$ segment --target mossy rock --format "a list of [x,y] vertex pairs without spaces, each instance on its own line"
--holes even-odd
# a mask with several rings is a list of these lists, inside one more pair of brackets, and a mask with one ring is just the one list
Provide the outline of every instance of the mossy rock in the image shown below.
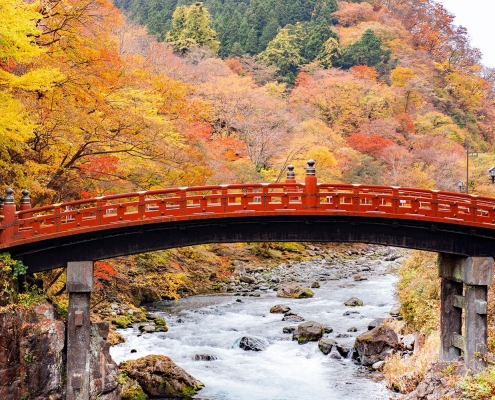
[[[117,378],[118,381],[122,388],[121,392],[122,400],[144,400],[148,399],[148,395],[144,393],[142,388],[137,381],[129,377],[125,371],[122,371]],[[122,368],[122,364],[126,364],[122,362],[121,366]]]
[[133,322],[131,317],[129,316],[117,316],[112,319],[111,322],[119,328],[120,328],[124,329],[129,327],[132,323]]

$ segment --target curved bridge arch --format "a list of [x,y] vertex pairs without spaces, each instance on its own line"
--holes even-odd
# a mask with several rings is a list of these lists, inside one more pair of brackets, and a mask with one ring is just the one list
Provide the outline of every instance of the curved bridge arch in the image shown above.
[[143,252],[197,244],[262,241],[360,242],[419,249],[464,256],[495,256],[495,199],[453,193],[410,188],[365,185],[317,184],[315,175],[308,174],[304,183],[296,183],[293,179],[277,184],[242,184],[178,188],[114,195],[30,209],[27,192],[21,200],[21,211],[16,212],[12,194],[8,193],[3,211],[4,218],[1,225],[0,248],[6,250],[29,266],[29,273],[66,266],[69,261],[85,260],[90,261]]

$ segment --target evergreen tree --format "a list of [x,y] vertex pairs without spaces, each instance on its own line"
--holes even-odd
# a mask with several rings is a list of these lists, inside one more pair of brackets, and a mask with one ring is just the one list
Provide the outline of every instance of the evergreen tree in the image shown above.
[[235,42],[232,46],[230,51],[230,55],[234,57],[242,56],[245,52],[242,46],[239,42]]
[[381,49],[382,41],[374,33],[370,28],[363,35],[360,40],[344,48],[342,52],[342,56],[338,63],[338,65],[345,69],[351,68],[352,66],[359,65],[366,65],[380,68],[384,65],[388,63],[390,59],[391,51],[389,50]]
[[332,20],[331,13],[332,13],[338,10],[338,6],[336,0],[327,0],[326,2],[320,3],[316,5],[314,13],[312,19],[316,24],[323,24],[332,25]]
[[271,19],[270,19],[267,25],[265,26],[259,39],[259,47],[264,50],[267,46],[269,42],[275,38],[280,28],[278,21],[275,17]]
[[246,52],[253,55],[258,53],[258,32],[255,28],[251,28],[248,33],[246,40],[246,43],[245,48]]
[[263,63],[267,65],[275,65],[279,70],[279,74],[286,77],[291,84],[296,76],[297,71],[300,65],[304,64],[306,60],[301,55],[304,43],[307,38],[307,33],[302,24],[299,23],[294,26],[288,25],[280,30],[276,37],[269,43],[266,50],[259,54],[258,59]]
[[172,27],[166,36],[166,41],[171,43],[176,52],[186,53],[192,47],[199,46],[203,46],[212,50],[216,53],[218,51],[219,43],[216,39],[217,35],[210,25],[210,15],[201,2],[197,2],[190,6],[178,6],[174,13],[172,20]]
[[311,33],[306,42],[303,51],[303,55],[305,59],[309,62],[315,59],[323,50],[324,45],[329,38],[332,37],[338,41],[338,35],[330,29],[330,25],[323,23],[317,25],[312,29],[313,25],[310,26]]

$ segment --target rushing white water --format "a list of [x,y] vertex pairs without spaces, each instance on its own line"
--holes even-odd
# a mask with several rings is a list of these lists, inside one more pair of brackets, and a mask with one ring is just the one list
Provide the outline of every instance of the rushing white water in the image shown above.
[[[387,398],[392,396],[382,381],[376,382],[350,360],[330,358],[319,350],[316,342],[300,345],[291,339],[292,335],[282,333],[282,327],[298,325],[281,321],[282,314],[269,314],[270,307],[276,304],[287,304],[295,312],[307,321],[321,322],[333,328],[333,332],[327,335],[343,344],[353,344],[356,336],[366,330],[369,322],[378,317],[387,317],[391,307],[395,302],[393,296],[394,276],[377,274],[364,281],[355,282],[350,279],[337,281],[321,282],[321,289],[315,289],[315,296],[310,299],[279,299],[273,291],[262,294],[260,298],[228,296],[197,296],[181,299],[178,303],[170,302],[155,303],[152,310],[156,315],[166,318],[169,332],[139,335],[137,327],[119,331],[126,337],[126,342],[111,348],[111,354],[116,362],[137,358],[151,354],[166,355],[205,385],[195,398],[206,400],[244,400],[339,399],[366,400]],[[241,350],[237,344],[242,336],[253,336],[267,340],[268,346],[265,351],[254,352]],[[342,304],[352,296],[359,297],[364,303],[363,307],[346,307]],[[213,361],[194,361],[195,354],[209,354],[218,357]],[[353,336],[346,338],[335,338],[341,332]],[[348,334],[347,329],[353,326],[359,331]],[[344,316],[344,312],[351,310],[360,313]],[[136,349],[137,353],[130,353],[131,349]]]

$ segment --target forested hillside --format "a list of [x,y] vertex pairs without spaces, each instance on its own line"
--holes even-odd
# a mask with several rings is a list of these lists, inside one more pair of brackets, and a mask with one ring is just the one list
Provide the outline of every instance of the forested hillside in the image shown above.
[[[487,170],[495,163],[493,144],[495,133],[495,71],[479,65],[480,52],[470,47],[467,32],[453,24],[453,16],[433,0],[374,0],[359,2],[325,2],[299,1],[284,5],[267,2],[179,5],[154,2],[119,4],[131,11],[130,21],[107,0],[25,2],[0,0],[1,23],[0,70],[0,182],[3,188],[29,189],[35,206],[119,192],[194,185],[284,180],[287,164],[294,163],[298,181],[303,178],[306,159],[315,158],[319,181],[382,184],[458,191],[457,181],[466,181],[466,149],[478,152],[470,160],[470,193],[495,195]],[[220,58],[226,43],[217,21],[234,21],[237,10],[242,20],[230,26],[243,47],[250,35],[242,29],[255,30],[257,46],[270,17],[278,24],[261,47],[239,51],[238,56]],[[168,41],[160,42],[143,27],[131,23],[141,12],[165,24],[159,36]],[[168,17],[151,13],[151,9],[170,13]]]
[[[287,164],[294,163],[301,178],[305,159],[314,158],[322,181],[385,184],[456,190],[459,179],[465,181],[465,147],[478,151],[479,156],[471,159],[470,193],[494,193],[485,171],[491,166],[495,124],[494,95],[495,73],[479,64],[479,51],[470,47],[466,30],[453,25],[453,16],[434,1],[412,0],[324,3],[300,2],[281,8],[270,3],[252,2],[242,15],[266,16],[283,9],[277,33],[258,56],[245,55],[221,59],[214,55],[215,48],[225,45],[210,23],[207,4],[197,3],[175,9],[163,6],[171,14],[177,11],[175,28],[161,33],[171,42],[159,42],[143,28],[129,24],[120,11],[105,1],[77,2],[70,0],[28,4],[2,1],[2,13],[15,16],[16,26],[2,24],[1,79],[2,112],[0,118],[2,150],[1,185],[30,188],[35,205],[121,191],[208,183],[282,180]],[[313,21],[299,22],[296,15],[304,15]],[[240,22],[236,34],[243,35]],[[226,14],[229,7],[220,7]]]
[[[257,54],[266,49],[267,45],[277,34],[279,29],[289,24],[300,22],[308,23],[308,27],[330,26],[332,22],[330,14],[338,9],[336,0],[319,1],[313,0],[269,0],[253,1],[245,0],[237,1],[229,0],[225,1],[213,0],[208,0],[203,3],[212,16],[212,23],[220,41],[220,56],[238,56],[247,53],[252,55]],[[173,12],[179,6],[192,4],[194,1],[170,0],[165,1],[157,0],[115,0],[115,5],[130,14],[132,19],[148,27],[150,33],[158,36],[159,40],[164,40],[166,32],[170,31]]]

